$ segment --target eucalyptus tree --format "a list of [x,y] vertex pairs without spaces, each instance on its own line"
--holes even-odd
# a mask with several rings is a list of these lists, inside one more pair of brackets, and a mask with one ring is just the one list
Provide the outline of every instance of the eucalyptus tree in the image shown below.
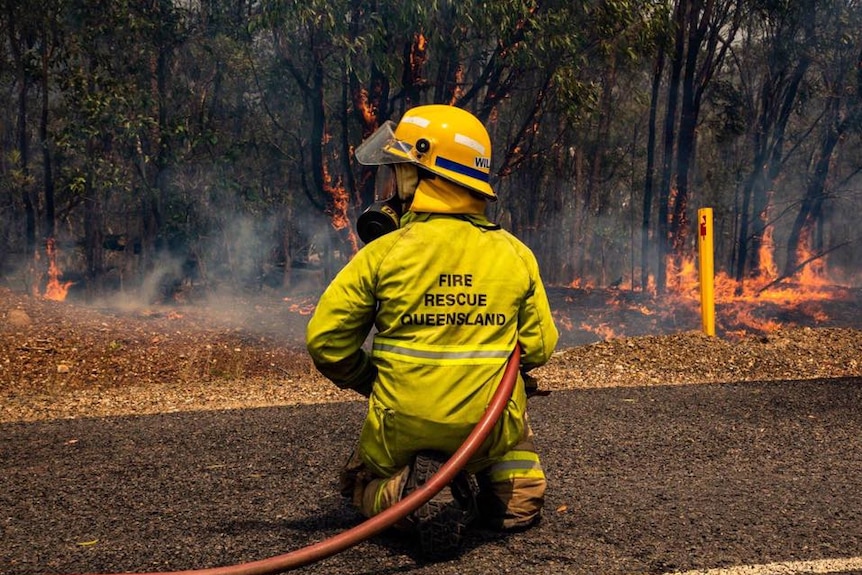
[[658,233],[659,263],[656,278],[656,288],[661,292],[666,288],[668,263],[677,267],[686,247],[689,228],[689,209],[691,177],[697,155],[697,133],[704,97],[716,73],[720,70],[739,29],[743,4],[741,0],[675,0],[673,12],[673,45],[667,87],[667,103],[663,131],[663,155],[661,183],[659,191]]
[[[291,187],[300,189],[301,197],[287,196],[291,211],[283,213],[281,226],[283,238],[291,238],[310,213],[324,232],[318,235],[312,228],[305,233],[317,239],[317,247],[324,259],[326,274],[332,274],[337,264],[337,253],[348,254],[358,248],[348,216],[357,203],[346,187],[351,183],[349,149],[350,117],[349,71],[354,59],[362,58],[368,38],[362,6],[339,0],[329,2],[317,0],[303,3],[279,0],[268,0],[261,3],[249,23],[260,102],[268,127],[269,146],[275,151],[274,161],[292,175]],[[281,255],[287,273],[295,248],[285,239]]]
[[[576,245],[584,247],[576,278],[592,278],[601,283],[619,285],[623,276],[630,274],[633,286],[636,255],[634,236],[636,204],[643,208],[641,228],[648,233],[653,200],[646,190],[648,165],[641,165],[642,133],[650,136],[648,89],[643,71],[664,45],[668,33],[667,8],[663,2],[640,1],[600,2],[586,12],[582,28],[588,39],[580,67],[585,83],[595,86],[594,107],[582,106],[577,117],[584,121],[574,131],[583,142],[579,145],[585,152],[585,180],[580,189],[581,215],[575,224],[579,234]],[[643,201],[635,201],[642,184]],[[645,268],[648,262],[644,255],[640,261]],[[628,260],[630,269],[626,270],[622,260]]]
[[[673,29],[671,15],[674,9],[670,4],[659,2],[655,9],[654,21],[655,27],[654,57],[650,73],[650,90],[645,159],[643,194],[640,232],[641,236],[641,254],[640,287],[645,290],[650,281],[650,269],[661,266],[651,256],[659,253],[654,239],[659,233],[654,233],[653,222],[656,184],[658,127],[661,90],[669,53],[672,47]],[[667,217],[667,208],[663,206],[660,210],[663,217]],[[665,139],[673,134],[665,132]],[[669,102],[676,98],[675,92]],[[664,226],[660,232],[665,232]]]
[[410,2],[396,3],[332,0],[302,3],[276,1],[264,3],[257,31],[261,40],[273,53],[273,65],[269,73],[280,69],[293,85],[284,87],[303,105],[298,121],[288,121],[296,108],[272,107],[274,121],[284,127],[299,155],[300,171],[310,177],[302,180],[307,200],[320,211],[329,215],[348,251],[357,247],[349,227],[349,215],[370,201],[369,171],[352,164],[351,149],[383,121],[401,114],[405,109],[422,103],[443,102],[470,108],[487,121],[501,102],[508,98],[524,72],[510,63],[523,38],[524,19],[530,15],[530,8],[519,2],[487,3],[473,2]]
[[40,47],[44,45],[45,38],[40,32],[43,23],[38,13],[27,6],[11,0],[5,0],[3,4],[3,20],[8,61],[14,73],[13,87],[16,99],[12,102],[15,113],[15,139],[14,150],[8,150],[6,161],[12,163],[11,184],[21,192],[18,201],[10,202],[11,206],[22,206],[24,223],[25,252],[29,255],[34,253],[36,247],[38,202],[32,154],[32,133],[31,110],[34,106],[31,96],[32,90],[38,87],[40,76]]
[[735,90],[742,96],[735,109],[728,111],[749,127],[751,158],[749,172],[744,181],[736,235],[735,276],[741,287],[746,277],[758,277],[770,262],[760,260],[770,227],[770,195],[791,154],[798,150],[798,146],[791,146],[788,141],[798,141],[801,136],[800,130],[791,123],[816,51],[814,15],[818,10],[813,0],[799,2],[758,1],[753,4],[746,27],[746,34],[736,50],[737,61]]
[[345,250],[353,249],[345,218],[369,202],[369,171],[352,164],[351,149],[384,120],[399,116],[406,108],[425,103],[446,103],[469,109],[488,125],[494,145],[494,171],[500,199],[492,211],[535,247],[554,281],[570,280],[593,266],[590,257],[593,222],[610,208],[611,187],[602,185],[624,166],[614,122],[618,112],[620,72],[629,70],[651,41],[651,1],[564,2],[508,1],[373,2],[361,0],[319,0],[303,3],[275,0],[262,3],[255,33],[259,48],[271,51],[272,61],[265,74],[281,81],[281,91],[295,96],[302,110],[274,103],[270,108],[273,122],[284,129],[286,148],[296,152],[308,203],[332,217]]
[[159,243],[167,248],[167,265],[181,261],[204,281],[207,288],[258,286],[270,258],[283,264],[285,251],[289,251],[289,232],[283,230],[283,214],[290,213],[289,189],[291,182],[285,164],[285,150],[274,134],[279,129],[271,111],[294,99],[266,73],[270,54],[260,46],[254,32],[260,9],[255,3],[229,0],[208,0],[200,2],[174,3],[171,21],[162,20],[165,40],[154,51],[161,57],[166,53],[168,75],[160,89],[165,117],[160,120],[162,149],[169,167],[158,189],[164,189],[164,217]]
[[163,201],[166,196],[164,174],[168,167],[168,145],[165,137],[167,61],[172,5],[168,0],[153,0],[149,2],[75,2],[64,5],[62,60],[56,72],[61,97],[55,108],[54,136],[64,200],[69,207],[68,214],[76,204],[82,207],[80,226],[84,236],[87,282],[98,291],[106,269],[105,244],[107,229],[125,226],[132,220],[140,223],[140,229],[129,233],[140,238],[146,254],[160,232],[164,219]]
[[727,102],[737,101],[736,112],[729,111],[730,123],[742,126],[749,157],[742,183],[736,232],[736,252],[730,266],[741,290],[747,279],[773,283],[792,276],[807,264],[823,265],[822,256],[848,244],[848,234],[835,233],[831,241],[823,236],[841,227],[852,229],[847,215],[854,201],[844,188],[862,167],[858,160],[859,92],[857,82],[860,51],[858,2],[758,1],[752,3],[743,38],[734,48],[734,66],[726,73]]
[[[805,104],[818,118],[815,126],[816,144],[810,154],[803,195],[786,246],[786,257],[781,277],[791,277],[801,268],[833,250],[859,241],[862,236],[855,230],[856,237],[834,239],[828,244],[824,237],[828,204],[837,200],[847,200],[839,195],[842,191],[838,178],[832,176],[843,143],[849,147],[848,154],[850,174],[858,176],[862,166],[858,153],[859,137],[862,132],[862,4],[856,0],[832,0],[828,2],[819,2],[808,16],[816,21],[817,39],[813,66],[818,74],[811,79],[811,88],[821,96]],[[855,213],[849,219],[854,222],[858,220]],[[839,216],[843,210],[839,208],[834,212]]]
[[[8,84],[15,91],[6,109],[15,111],[14,131],[15,145],[4,137],[3,147],[5,159],[10,167],[5,179],[10,193],[15,189],[21,197],[8,203],[9,214],[4,218],[4,225],[17,232],[10,239],[12,249],[32,260],[28,267],[32,273],[27,279],[33,291],[38,291],[45,265],[35,265],[44,255],[44,242],[54,237],[58,219],[63,219],[77,202],[57,202],[58,187],[62,201],[66,199],[62,177],[58,177],[57,157],[60,152],[56,143],[56,133],[63,120],[58,120],[58,102],[62,101],[62,75],[66,68],[64,43],[69,39],[66,28],[69,6],[64,0],[47,0],[39,4],[38,9],[28,2],[4,2],[1,21],[6,41],[3,46],[14,74]],[[37,244],[37,237],[44,241]]]

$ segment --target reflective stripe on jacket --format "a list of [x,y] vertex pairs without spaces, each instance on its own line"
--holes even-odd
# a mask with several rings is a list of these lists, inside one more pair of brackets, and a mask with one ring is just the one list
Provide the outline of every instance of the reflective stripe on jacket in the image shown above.
[[[522,347],[522,365],[528,369],[547,362],[559,338],[534,254],[521,242],[483,217],[410,213],[402,219],[402,228],[379,238],[362,248],[334,279],[323,294],[307,329],[307,347],[319,370],[341,386],[350,386],[354,374],[346,372],[363,363],[363,344],[373,325],[376,329],[371,354],[377,374],[369,402],[369,411],[360,438],[360,453],[367,464],[378,473],[387,476],[408,463],[411,455],[420,449],[436,449],[451,453],[460,445],[483,414],[501,378],[508,358],[517,341]],[[472,467],[488,463],[487,457],[499,457],[516,444],[524,428],[526,397],[521,377],[503,416]]]

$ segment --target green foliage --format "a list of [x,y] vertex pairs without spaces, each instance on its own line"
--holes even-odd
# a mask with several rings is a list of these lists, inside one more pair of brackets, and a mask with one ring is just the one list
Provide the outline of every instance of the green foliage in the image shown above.
[[[352,163],[351,150],[374,124],[417,104],[446,101],[469,109],[485,120],[493,137],[498,215],[542,249],[544,262],[563,281],[593,260],[584,237],[605,248],[608,268],[639,258],[626,253],[631,231],[595,214],[631,216],[632,206],[642,206],[651,79],[659,52],[673,47],[673,3],[665,0],[605,0],[585,2],[524,0],[480,1],[263,0],[251,3],[106,0],[46,0],[37,11],[28,2],[12,3],[0,19],[5,38],[0,79],[10,87],[3,94],[1,186],[5,203],[22,221],[20,189],[32,190],[39,200],[47,169],[37,136],[43,90],[48,94],[48,148],[59,208],[69,233],[83,235],[82,201],[96,196],[105,209],[100,227],[133,235],[146,228],[150,241],[204,249],[201,253],[233,270],[245,269],[233,259],[244,236],[319,246],[347,260],[350,246],[333,239],[327,226],[327,186],[343,186],[350,192],[349,218],[362,209],[359,170]],[[792,143],[782,166],[786,205],[794,205],[823,129],[827,101],[835,102],[835,125],[847,133],[861,130],[860,6],[842,1],[749,0],[728,5],[740,9],[745,33],[730,45],[731,54],[705,94],[697,144],[699,154],[693,189],[702,198],[724,198],[732,206],[739,173],[748,171],[758,133],[758,101],[779,115],[789,69],[807,57],[812,61],[792,101],[785,141]],[[19,93],[24,93],[30,157],[25,167],[15,126]],[[835,167],[845,176],[859,170],[847,136]],[[255,245],[255,257],[300,247]],[[357,105],[369,105],[379,117],[364,118]],[[233,221],[254,221],[239,232]],[[664,90],[656,108],[663,111]]]

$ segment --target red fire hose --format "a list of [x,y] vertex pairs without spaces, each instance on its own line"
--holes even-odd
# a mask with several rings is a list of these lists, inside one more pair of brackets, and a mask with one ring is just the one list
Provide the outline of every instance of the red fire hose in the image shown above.
[[445,464],[424,484],[388,509],[354,527],[328,539],[288,553],[261,560],[235,565],[196,570],[140,574],[145,575],[270,575],[295,569],[324,559],[347,549],[385,530],[423,505],[453,480],[457,473],[469,462],[493,429],[509,400],[516,381],[520,362],[520,347],[516,346],[508,361],[503,377],[485,413],[464,442]]

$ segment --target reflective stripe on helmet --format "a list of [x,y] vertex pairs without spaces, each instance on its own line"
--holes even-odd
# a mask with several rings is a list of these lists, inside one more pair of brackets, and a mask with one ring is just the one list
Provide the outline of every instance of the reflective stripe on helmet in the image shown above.
[[469,177],[485,182],[489,182],[489,174],[482,171],[442,157],[437,156],[435,163],[438,167]]

